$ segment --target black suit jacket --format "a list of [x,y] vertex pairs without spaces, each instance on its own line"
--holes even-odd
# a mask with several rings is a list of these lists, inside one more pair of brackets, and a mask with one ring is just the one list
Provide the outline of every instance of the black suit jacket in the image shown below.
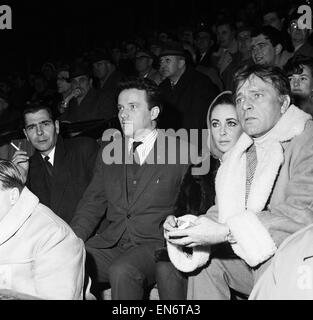
[[51,208],[53,212],[69,223],[72,217],[77,205],[83,194],[91,179],[99,146],[95,140],[87,137],[80,137],[63,140],[61,136],[58,136],[55,152],[53,171],[53,176],[51,180],[51,187],[49,188],[48,183],[49,179],[43,158],[37,150],[30,159],[30,164],[27,182],[29,189],[39,198],[40,202]]
[[[165,164],[143,164],[140,177],[136,183],[137,187],[132,199],[128,202],[126,187],[126,165],[124,160],[119,164],[105,164],[102,159],[102,152],[106,153],[107,145],[101,148],[96,161],[94,176],[77,208],[75,215],[70,225],[78,236],[85,241],[89,238],[103,217],[104,209],[107,209],[106,218],[109,224],[102,232],[90,238],[87,244],[92,247],[107,248],[115,246],[126,230],[132,243],[137,244],[149,243],[162,246],[164,241],[162,224],[167,216],[175,213],[175,205],[181,183],[188,168],[189,163],[179,164],[179,152],[182,147],[187,151],[188,145],[183,141],[181,146],[177,142],[175,151],[177,156],[176,164],[168,164],[168,152],[165,152]],[[154,147],[149,155],[154,153],[160,160],[161,149],[156,150],[157,142],[155,142]],[[165,137],[167,141],[174,142],[175,137]],[[163,139],[164,135],[160,131],[157,140]],[[124,138],[119,141],[124,142]]]
[[216,96],[218,93],[218,89],[208,77],[188,66],[180,78],[176,85],[172,88],[169,79],[165,79],[159,86],[161,91],[164,107],[162,112],[159,126],[162,128],[172,128],[177,129],[181,128],[190,129],[199,129],[206,128],[206,117],[208,108],[211,102]]

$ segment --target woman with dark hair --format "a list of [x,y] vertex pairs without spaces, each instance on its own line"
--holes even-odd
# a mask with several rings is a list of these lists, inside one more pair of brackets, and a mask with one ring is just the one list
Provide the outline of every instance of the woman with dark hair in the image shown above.
[[[215,176],[221,160],[224,153],[231,149],[238,139],[242,132],[242,129],[238,119],[232,97],[232,91],[224,91],[215,98],[208,109],[207,117],[208,137],[207,144],[209,149],[209,153],[203,155],[203,161],[195,167],[202,165],[204,161],[210,161],[210,169],[208,173],[203,175],[192,175],[192,171],[193,167],[190,167],[185,177],[177,200],[176,209],[174,215],[177,217],[187,214],[198,215],[204,214],[215,203],[215,189],[214,184]],[[157,265],[156,268],[156,276],[159,295],[161,300],[182,300],[186,299],[188,273],[184,273],[176,269],[174,265],[170,262],[166,249],[163,248],[156,252]]]

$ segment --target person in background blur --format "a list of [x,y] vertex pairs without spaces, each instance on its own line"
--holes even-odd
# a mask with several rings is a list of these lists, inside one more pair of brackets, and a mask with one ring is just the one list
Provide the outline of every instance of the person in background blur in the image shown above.
[[139,49],[136,53],[135,63],[135,67],[139,77],[143,78],[147,78],[153,80],[158,86],[162,80],[161,74],[156,70],[153,68],[153,64],[154,58],[153,54],[147,50],[141,49]]
[[291,92],[295,105],[302,109],[304,111],[312,115],[313,115],[313,58],[301,56],[296,56],[289,60],[284,69],[289,79],[291,88]]
[[312,32],[313,31],[306,28],[302,29],[300,29],[298,23],[298,19],[301,15],[296,12],[291,15],[291,16],[289,20],[288,27],[288,32],[290,36],[294,51],[294,55],[300,55],[309,57],[313,57],[313,49],[312,45],[308,42],[309,37]]

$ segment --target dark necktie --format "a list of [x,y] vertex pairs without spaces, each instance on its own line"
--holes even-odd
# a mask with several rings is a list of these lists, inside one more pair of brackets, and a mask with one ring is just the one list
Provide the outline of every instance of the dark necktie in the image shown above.
[[49,161],[50,157],[49,156],[45,156],[44,159],[47,170],[48,173],[51,178],[53,174],[53,167],[51,163]]
[[246,186],[245,201],[246,206],[247,204],[248,197],[249,195],[250,189],[253,179],[257,164],[257,156],[255,144],[254,144],[250,146],[246,153]]

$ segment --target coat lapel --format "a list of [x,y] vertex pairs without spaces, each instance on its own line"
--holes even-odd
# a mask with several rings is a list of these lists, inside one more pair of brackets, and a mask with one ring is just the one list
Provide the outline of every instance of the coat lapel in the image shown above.
[[54,162],[53,171],[53,175],[51,193],[51,208],[56,211],[57,211],[59,205],[64,195],[64,192],[70,180],[70,171],[69,156],[66,152],[63,139],[59,136],[56,146]]

